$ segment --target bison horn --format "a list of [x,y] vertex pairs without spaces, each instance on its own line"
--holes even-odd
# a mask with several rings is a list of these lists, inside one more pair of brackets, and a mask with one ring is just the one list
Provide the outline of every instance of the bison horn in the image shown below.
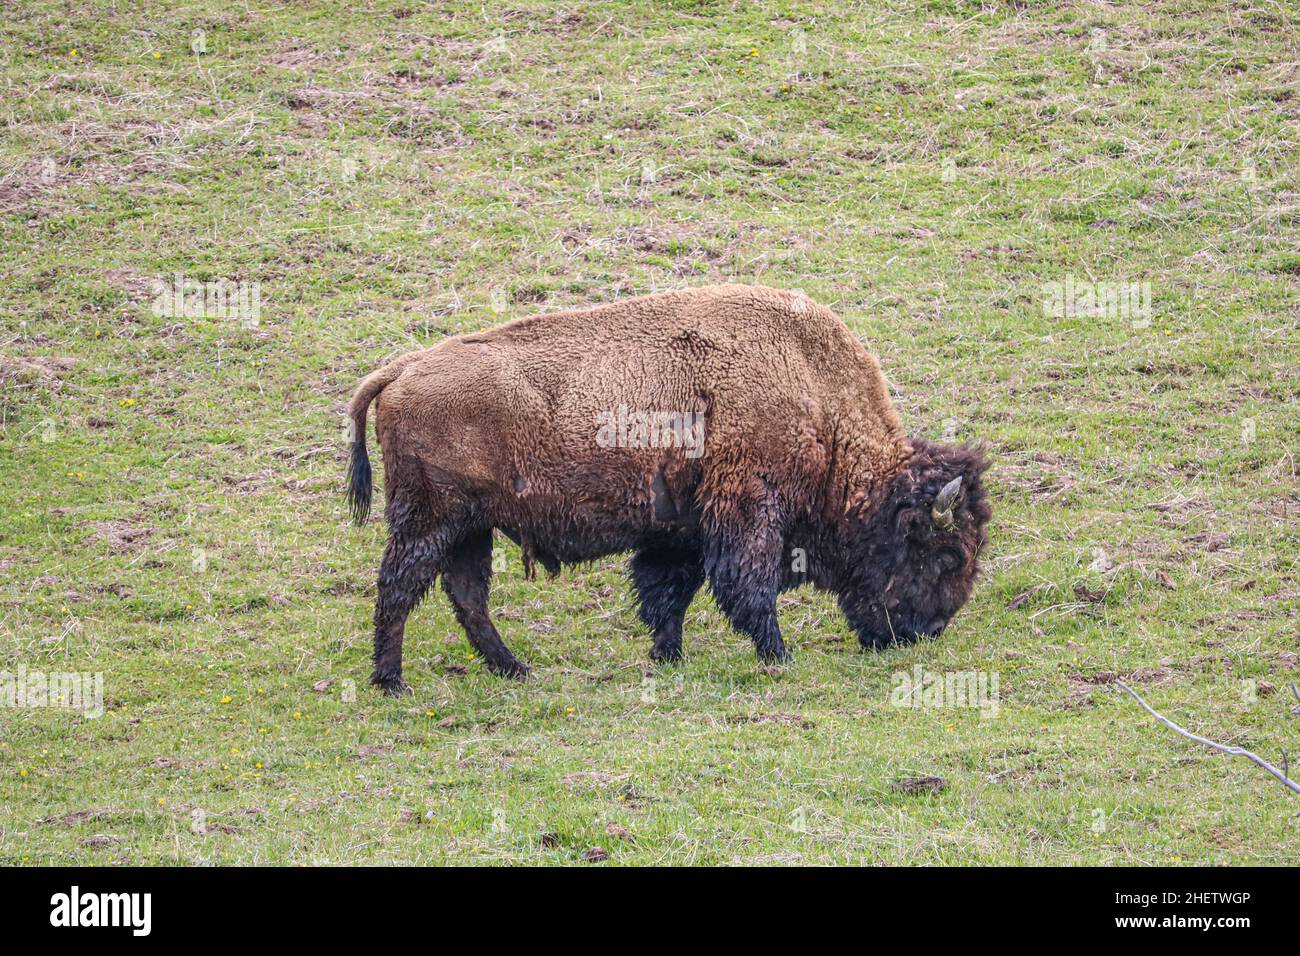
[[962,478],[959,476],[945,485],[937,495],[932,508],[932,522],[937,529],[948,532],[954,530],[955,524],[953,515],[954,507],[961,490]]

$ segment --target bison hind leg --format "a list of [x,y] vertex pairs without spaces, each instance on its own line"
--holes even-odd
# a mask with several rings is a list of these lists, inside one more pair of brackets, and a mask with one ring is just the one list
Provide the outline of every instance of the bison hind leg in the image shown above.
[[405,623],[411,611],[422,599],[441,569],[446,551],[446,535],[437,533],[417,535],[404,534],[400,530],[390,535],[378,574],[378,593],[374,615],[375,635],[372,682],[390,696],[410,694],[410,688],[402,678],[402,657]]
[[650,656],[657,661],[675,661],[682,657],[682,631],[685,612],[703,582],[704,576],[700,553],[691,550],[667,548],[641,550],[635,553],[630,564],[631,578],[637,591],[640,617],[653,633],[653,643]]
[[518,659],[504,643],[489,616],[487,604],[491,577],[492,528],[475,530],[465,536],[453,551],[442,576],[443,586],[453,606],[457,618],[472,644],[491,671],[505,676],[522,677],[527,675],[529,667]]

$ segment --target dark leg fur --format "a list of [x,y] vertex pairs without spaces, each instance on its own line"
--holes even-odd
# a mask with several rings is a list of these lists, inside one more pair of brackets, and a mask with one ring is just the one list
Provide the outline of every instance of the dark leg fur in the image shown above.
[[421,600],[439,572],[446,555],[446,532],[412,536],[397,530],[390,535],[379,570],[378,593],[374,616],[375,631],[374,664],[371,682],[393,696],[409,693],[410,689],[402,678],[402,649],[405,622],[410,612]]
[[781,638],[776,611],[776,600],[780,587],[780,564],[783,544],[779,535],[770,531],[755,533],[746,537],[734,536],[711,543],[706,550],[705,569],[716,602],[735,628],[751,637],[760,660],[771,663],[785,661],[790,657]]
[[492,530],[474,531],[464,538],[453,551],[443,575],[442,584],[453,605],[458,620],[475,649],[482,655],[489,669],[495,673],[516,677],[527,676],[529,667],[517,659],[503,641],[489,617],[487,603],[491,573]]
[[641,550],[633,556],[630,566],[631,577],[638,593],[640,617],[652,631],[653,643],[650,656],[657,661],[675,661],[681,658],[682,626],[686,610],[703,581],[704,574],[700,554],[692,551],[667,549]]
[[726,566],[729,562],[725,560],[718,566],[709,567],[711,589],[720,608],[736,629],[751,636],[759,659],[768,663],[778,663],[789,659],[789,654],[782,640],[777,619],[775,603],[778,590],[775,583],[753,578]]

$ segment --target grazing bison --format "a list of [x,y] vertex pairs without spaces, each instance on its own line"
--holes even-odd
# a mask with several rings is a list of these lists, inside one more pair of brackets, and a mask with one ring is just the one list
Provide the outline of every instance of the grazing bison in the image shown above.
[[365,438],[367,407],[377,399],[376,426],[386,468],[388,539],[379,572],[372,682],[390,693],[403,693],[402,646],[405,619],[438,575],[469,639],[493,672],[522,676],[529,669],[506,647],[487,613],[493,531],[497,528],[520,545],[529,575],[535,561],[554,574],[563,565],[628,550],[642,618],[653,634],[652,658],[680,658],[684,613],[706,578],[719,607],[768,662],[787,658],[775,611],[778,592],[808,582],[834,593],[863,647],[874,648],[938,633],[971,594],[990,510],[980,478],[988,463],[977,447],[938,444],[904,435],[877,362],[831,311],[798,294],[759,287],[730,285],[645,296],[598,307],[530,317],[401,356],[363,379],[349,406],[353,433],[348,492],[355,521],[364,522],[370,507],[371,473]]

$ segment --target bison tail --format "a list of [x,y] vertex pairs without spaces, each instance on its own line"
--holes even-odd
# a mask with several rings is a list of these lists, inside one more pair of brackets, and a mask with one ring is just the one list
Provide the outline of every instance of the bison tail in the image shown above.
[[372,472],[366,445],[366,430],[367,410],[382,390],[399,375],[403,364],[403,356],[371,374],[362,380],[351,400],[348,411],[350,424],[349,431],[352,443],[347,474],[347,497],[353,522],[358,525],[364,524],[370,512],[372,492]]
[[372,472],[364,435],[365,424],[364,420],[365,414],[363,409],[360,422],[353,418],[353,426],[360,430],[352,443],[347,473],[347,497],[353,523],[360,526],[366,521],[371,507],[372,485]]

